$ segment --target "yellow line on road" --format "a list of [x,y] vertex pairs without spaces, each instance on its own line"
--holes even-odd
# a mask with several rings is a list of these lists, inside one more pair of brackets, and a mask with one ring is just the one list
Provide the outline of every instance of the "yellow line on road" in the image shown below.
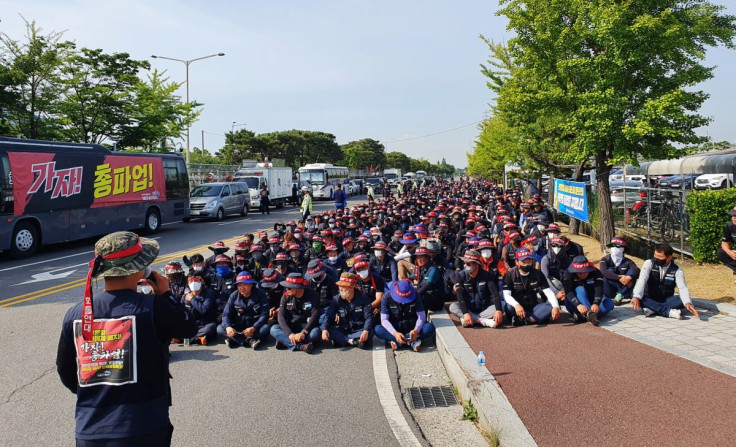
[[[40,298],[51,294],[68,290],[82,285],[86,282],[86,278],[82,278],[43,289],[18,295],[7,299],[0,300],[0,308],[6,307]],[[181,257],[187,254],[194,253],[207,249],[209,244],[171,253],[156,259],[152,266],[161,265]],[[244,238],[242,234],[237,236],[221,240],[228,245]],[[256,234],[261,231],[267,231],[267,229],[253,231]]]

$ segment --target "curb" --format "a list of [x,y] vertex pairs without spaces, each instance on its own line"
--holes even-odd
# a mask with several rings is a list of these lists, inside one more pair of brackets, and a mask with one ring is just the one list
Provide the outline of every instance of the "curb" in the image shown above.
[[432,322],[436,328],[436,340],[437,350],[449,376],[464,402],[471,399],[478,413],[478,421],[481,427],[487,431],[499,433],[500,444],[506,447],[511,446],[527,447],[538,446],[517,413],[508,400],[497,382],[486,367],[477,367],[477,356],[457,329],[449,315],[444,311],[432,314]]
[[736,316],[736,306],[730,304],[724,303],[719,303],[703,299],[696,298],[692,298],[692,301],[695,306],[730,316]]

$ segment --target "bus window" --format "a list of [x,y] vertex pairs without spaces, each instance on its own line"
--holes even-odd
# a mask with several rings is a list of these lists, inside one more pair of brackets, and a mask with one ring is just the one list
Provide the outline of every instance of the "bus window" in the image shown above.
[[186,167],[183,160],[164,158],[163,161],[167,198],[187,198],[189,194],[188,187],[188,177],[186,173]]
[[12,215],[14,202],[12,187],[12,175],[10,168],[9,160],[7,154],[0,154],[0,215]]

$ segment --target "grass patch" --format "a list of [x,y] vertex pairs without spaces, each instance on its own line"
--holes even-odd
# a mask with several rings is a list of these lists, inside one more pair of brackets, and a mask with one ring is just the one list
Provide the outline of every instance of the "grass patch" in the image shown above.
[[489,430],[485,430],[481,429],[482,434],[488,442],[491,447],[500,447],[500,430],[494,427]]
[[474,422],[478,422],[478,416],[477,411],[472,403],[472,399],[469,399],[467,403],[464,405],[463,410],[462,420],[468,420]]

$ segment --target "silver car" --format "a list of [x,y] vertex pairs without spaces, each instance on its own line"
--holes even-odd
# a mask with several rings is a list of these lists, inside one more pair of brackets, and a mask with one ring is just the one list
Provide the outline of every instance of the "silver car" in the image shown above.
[[211,218],[218,221],[222,220],[226,215],[233,214],[247,215],[251,206],[248,184],[240,182],[215,182],[198,185],[190,191],[190,218]]

